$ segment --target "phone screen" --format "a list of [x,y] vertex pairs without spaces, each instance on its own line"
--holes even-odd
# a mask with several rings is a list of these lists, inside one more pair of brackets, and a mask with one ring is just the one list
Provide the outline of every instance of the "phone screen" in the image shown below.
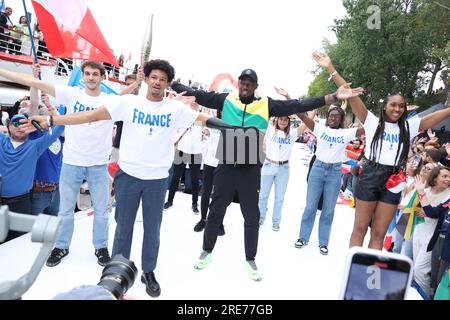
[[356,253],[352,259],[349,274],[344,295],[344,300],[404,300],[408,283],[411,265],[406,261],[389,258],[370,255],[363,253]]

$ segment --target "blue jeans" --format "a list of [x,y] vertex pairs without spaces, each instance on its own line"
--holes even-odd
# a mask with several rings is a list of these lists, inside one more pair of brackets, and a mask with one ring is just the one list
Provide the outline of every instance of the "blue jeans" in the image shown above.
[[47,214],[54,216],[58,216],[60,201],[59,189],[52,191],[31,191],[31,209],[33,215],[37,215],[42,213]]
[[319,245],[328,245],[332,222],[334,217],[334,211],[340,188],[342,173],[342,163],[327,164],[317,159],[312,167],[308,182],[306,206],[302,218],[299,238],[307,242],[309,241],[310,235],[314,225],[320,195],[323,193],[323,206],[320,218],[319,227]]
[[62,227],[57,241],[55,247],[63,249],[68,249],[70,245],[74,228],[74,209],[83,179],[87,180],[91,197],[93,204],[94,214],[93,237],[93,244],[96,249],[108,247],[108,224],[109,178],[106,164],[88,167],[76,166],[70,165],[63,163],[62,165],[60,181],[60,208],[58,216],[62,219]]
[[114,184],[116,192],[116,202],[115,219],[117,224],[115,232],[112,255],[121,254],[129,260],[132,242],[134,223],[139,205],[142,199],[142,210],[144,233],[141,256],[142,258],[142,269],[145,273],[153,271],[156,267],[157,260],[160,242],[160,229],[165,196],[168,178],[151,180],[143,180],[130,176],[120,169],[115,176]]
[[261,171],[261,184],[259,200],[260,221],[264,221],[268,205],[268,200],[272,186],[272,184],[275,184],[275,195],[272,219],[272,224],[280,224],[283,204],[289,178],[289,164],[278,165],[269,162],[265,162]]

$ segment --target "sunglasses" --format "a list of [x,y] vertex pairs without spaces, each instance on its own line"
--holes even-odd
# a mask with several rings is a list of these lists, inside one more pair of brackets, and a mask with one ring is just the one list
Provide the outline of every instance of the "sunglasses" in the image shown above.
[[15,127],[18,127],[22,125],[26,124],[26,122],[24,123],[22,123],[18,121],[15,121],[10,123]]

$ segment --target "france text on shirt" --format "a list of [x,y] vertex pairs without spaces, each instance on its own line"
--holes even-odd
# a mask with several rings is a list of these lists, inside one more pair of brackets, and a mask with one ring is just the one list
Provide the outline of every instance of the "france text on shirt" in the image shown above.
[[322,134],[319,139],[326,142],[333,143],[345,144],[344,136],[336,137],[327,135],[324,131]]
[[133,114],[133,118],[132,122],[135,123],[144,125],[155,126],[166,127],[170,127],[171,120],[171,113],[165,114],[147,114],[138,110],[138,109],[134,108]]
[[291,138],[290,136],[286,138],[283,138],[276,135],[273,135],[271,139],[272,142],[280,144],[280,145],[284,145],[284,144],[288,145],[292,143]]

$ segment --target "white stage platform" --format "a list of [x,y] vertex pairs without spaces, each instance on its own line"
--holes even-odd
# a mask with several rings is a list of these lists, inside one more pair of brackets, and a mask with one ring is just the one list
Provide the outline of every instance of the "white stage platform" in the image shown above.
[[[354,218],[354,210],[345,205],[337,205],[331,235],[328,256],[320,255],[318,247],[317,219],[308,247],[300,249],[295,248],[294,244],[298,237],[300,223],[306,198],[306,177],[309,152],[304,150],[304,144],[296,144],[291,160],[291,168],[289,185],[286,193],[280,232],[272,231],[271,218],[273,195],[269,201],[270,205],[265,224],[260,228],[259,244],[256,262],[263,276],[262,282],[255,282],[249,278],[245,269],[245,261],[243,231],[243,218],[238,204],[230,204],[224,222],[226,234],[218,239],[213,255],[213,261],[203,270],[194,270],[193,264],[201,252],[203,233],[195,233],[192,229],[201,217],[192,213],[190,206],[191,202],[189,194],[177,193],[172,207],[164,213],[161,231],[161,242],[158,263],[155,274],[161,286],[162,293],[158,299],[167,300],[245,300],[276,300],[337,299],[344,271],[344,265]],[[67,291],[77,286],[98,283],[102,269],[97,263],[92,242],[92,216],[88,216],[84,213],[78,213],[70,253],[58,266],[51,268],[44,266],[36,281],[22,299],[49,299],[58,293]],[[0,246],[0,282],[17,278],[29,270],[39,250],[39,245],[32,244],[28,234]],[[142,222],[136,221],[131,258],[139,270],[141,266]],[[144,285],[140,281],[141,270],[134,284],[128,292],[142,299],[153,299],[146,294]],[[110,251],[115,228],[115,225],[112,212],[110,227]],[[421,299],[415,290],[409,290],[408,299]]]

